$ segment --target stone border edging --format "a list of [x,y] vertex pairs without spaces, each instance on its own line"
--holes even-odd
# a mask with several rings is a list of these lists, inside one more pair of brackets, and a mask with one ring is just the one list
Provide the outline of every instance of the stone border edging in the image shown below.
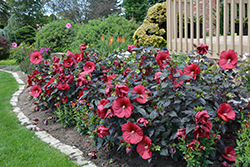
[[3,72],[11,73],[19,84],[19,90],[17,91],[13,94],[11,99],[10,102],[13,107],[13,113],[14,111],[17,115],[17,117],[21,123],[21,125],[23,125],[27,128],[36,128],[37,130],[35,133],[41,140],[45,142],[64,153],[70,156],[73,160],[73,162],[84,167],[97,167],[94,163],[88,160],[83,156],[83,152],[74,146],[67,145],[63,143],[62,143],[51,135],[49,134],[45,131],[39,131],[40,128],[35,125],[32,125],[32,121],[30,121],[28,117],[25,116],[25,115],[20,109],[17,105],[19,95],[22,93],[25,87],[24,83],[19,77],[17,73],[8,71],[1,69],[0,70],[1,71],[5,71]]

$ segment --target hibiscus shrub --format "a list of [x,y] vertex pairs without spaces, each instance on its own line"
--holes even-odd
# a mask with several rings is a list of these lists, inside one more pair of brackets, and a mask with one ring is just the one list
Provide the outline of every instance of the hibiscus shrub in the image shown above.
[[177,138],[182,138],[191,148],[199,143],[198,151],[205,157],[202,161],[210,156],[208,151],[203,150],[205,138],[213,142],[212,147],[217,142],[217,149],[224,154],[224,146],[222,142],[218,142],[220,132],[225,133],[231,123],[238,119],[237,115],[239,110],[249,111],[245,97],[241,74],[237,69],[237,54],[231,50],[222,52],[219,63],[219,68],[212,70],[213,62],[206,57],[207,47],[200,45],[196,48],[198,53],[196,57],[191,57],[187,65],[173,59],[167,50],[161,51],[152,47],[142,47],[138,48],[129,46],[130,56],[125,58],[119,53],[112,54],[107,57],[90,49],[86,50],[85,45],[80,45],[81,53],[74,54],[70,52],[60,57],[54,57],[53,61],[44,60],[39,53],[30,54],[30,59],[33,64],[34,72],[29,78],[32,96],[39,100],[40,104],[44,104],[53,109],[57,106],[70,105],[76,107],[76,117],[77,127],[93,136],[97,144],[97,149],[103,146],[117,145],[121,150],[122,146],[130,155],[132,150],[136,150],[143,159],[150,159],[158,150],[160,155],[165,156],[170,155],[177,159],[176,148],[180,148]]

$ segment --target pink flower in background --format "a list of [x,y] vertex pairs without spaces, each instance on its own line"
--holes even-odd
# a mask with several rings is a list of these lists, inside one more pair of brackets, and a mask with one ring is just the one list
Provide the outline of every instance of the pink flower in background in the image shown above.
[[12,43],[13,48],[14,47],[17,47],[17,43],[13,42],[15,43]]
[[66,26],[67,29],[71,28],[71,24],[69,23],[67,23]]

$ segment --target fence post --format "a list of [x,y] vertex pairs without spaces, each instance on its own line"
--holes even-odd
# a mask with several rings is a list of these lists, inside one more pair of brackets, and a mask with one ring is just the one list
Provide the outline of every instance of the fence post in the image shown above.
[[228,17],[227,12],[227,0],[224,0],[224,22],[223,26],[224,32],[223,37],[224,35],[224,41],[223,39],[224,43],[224,49],[227,50],[227,32],[228,34],[227,29],[228,25],[227,18]]
[[216,5],[216,43],[217,47],[216,45],[217,56],[219,55],[220,51],[220,2],[221,1],[217,0]]
[[235,0],[232,0],[231,3],[231,46],[234,51],[235,49],[235,9],[236,3],[235,5]]

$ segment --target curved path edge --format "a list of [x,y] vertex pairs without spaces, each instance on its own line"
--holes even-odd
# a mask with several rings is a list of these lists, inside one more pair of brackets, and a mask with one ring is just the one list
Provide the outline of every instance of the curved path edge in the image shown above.
[[25,87],[25,83],[20,79],[17,73],[0,69],[0,71],[11,73],[19,84],[19,90],[17,91],[13,94],[11,99],[10,102],[13,107],[13,112],[15,112],[18,118],[22,125],[29,129],[30,128],[36,128],[38,131],[35,132],[35,136],[36,135],[43,141],[47,143],[51,146],[58,149],[62,152],[70,156],[70,157],[75,163],[84,167],[97,167],[94,163],[88,160],[83,156],[83,152],[74,146],[67,145],[61,142],[57,139],[55,138],[45,131],[39,131],[40,128],[35,125],[32,125],[32,121],[26,116],[25,115],[17,105],[19,95],[22,93]]

